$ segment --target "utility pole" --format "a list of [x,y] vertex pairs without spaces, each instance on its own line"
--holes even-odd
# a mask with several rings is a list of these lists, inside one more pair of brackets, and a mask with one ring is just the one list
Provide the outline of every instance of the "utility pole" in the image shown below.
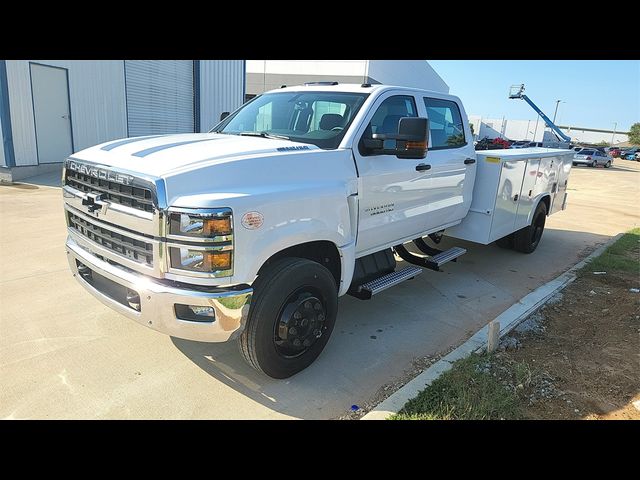
[[554,116],[552,121],[555,125],[557,111],[558,111],[559,104],[561,103],[561,100],[557,100],[556,103],[555,111],[554,112]]
[[538,124],[540,118],[539,113],[536,119],[536,123],[534,132],[533,141],[536,141],[536,136],[537,132]]
[[617,123],[618,122],[614,122],[614,127],[611,141],[610,146],[613,146],[614,142],[614,138],[616,133]]

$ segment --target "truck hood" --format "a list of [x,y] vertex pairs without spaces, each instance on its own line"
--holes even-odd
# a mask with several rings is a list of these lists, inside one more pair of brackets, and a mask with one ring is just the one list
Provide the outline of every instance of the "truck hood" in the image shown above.
[[184,134],[136,137],[111,141],[74,153],[72,158],[91,162],[102,165],[156,177],[163,177],[219,163],[225,163],[255,157],[262,157],[274,155],[293,154],[320,150],[317,146],[287,140],[211,133],[202,134]]

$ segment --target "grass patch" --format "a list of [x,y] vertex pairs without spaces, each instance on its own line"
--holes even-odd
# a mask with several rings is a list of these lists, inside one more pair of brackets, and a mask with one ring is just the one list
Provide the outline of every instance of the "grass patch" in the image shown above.
[[614,271],[640,274],[640,228],[634,228],[625,234],[617,241],[605,250],[603,254],[594,259],[581,269],[580,274],[596,271],[616,272]]
[[[390,418],[400,420],[416,419],[423,420],[447,420],[510,419],[520,418],[521,414],[517,396],[515,392],[503,384],[497,377],[492,374],[488,365],[491,357],[473,354],[466,358],[456,361],[453,365],[452,369],[444,373],[429,386],[406,404],[402,411]],[[526,366],[516,367],[516,375],[524,381],[530,376],[530,371]]]

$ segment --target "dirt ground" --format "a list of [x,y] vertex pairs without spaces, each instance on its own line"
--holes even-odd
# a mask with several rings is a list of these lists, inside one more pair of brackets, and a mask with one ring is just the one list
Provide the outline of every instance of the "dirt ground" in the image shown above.
[[[525,419],[640,419],[640,401],[640,311],[640,293],[630,291],[640,287],[640,278],[634,274],[620,272],[596,275],[587,270],[560,294],[558,299],[530,318],[503,342],[503,352],[497,353],[492,371],[519,370],[519,383],[514,388],[521,390],[519,397],[524,403]],[[500,368],[498,364],[509,365],[516,368]]]

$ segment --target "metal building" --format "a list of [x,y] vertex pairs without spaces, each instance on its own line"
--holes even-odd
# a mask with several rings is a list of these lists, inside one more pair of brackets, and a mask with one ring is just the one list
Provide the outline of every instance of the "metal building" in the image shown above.
[[278,88],[284,85],[292,86],[314,81],[337,81],[341,83],[361,83],[384,84],[420,88],[446,93],[450,92],[449,87],[430,65],[426,60],[312,60],[292,61],[270,60],[247,60],[247,99],[268,90]]
[[208,131],[217,122],[222,111],[233,111],[243,103],[245,92],[245,62],[241,60],[114,60],[100,61],[78,60],[0,60],[0,177],[6,180],[14,180],[59,169],[64,158],[73,152],[109,140],[131,136]]

